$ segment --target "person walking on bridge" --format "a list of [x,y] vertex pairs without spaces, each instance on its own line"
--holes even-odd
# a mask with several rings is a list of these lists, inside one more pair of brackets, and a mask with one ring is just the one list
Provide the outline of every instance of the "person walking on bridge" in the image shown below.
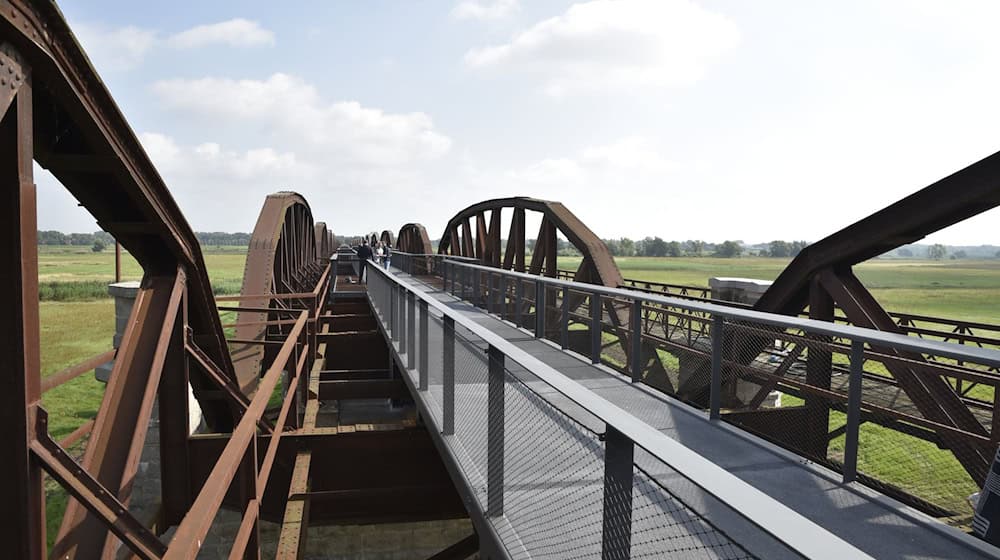
[[358,279],[359,283],[366,283],[367,278],[365,274],[367,261],[372,258],[373,254],[367,240],[365,240],[362,245],[357,249],[357,253],[359,264],[359,268]]
[[384,267],[387,271],[389,269],[390,265],[391,254],[392,252],[390,243],[386,242],[383,248],[383,261]]

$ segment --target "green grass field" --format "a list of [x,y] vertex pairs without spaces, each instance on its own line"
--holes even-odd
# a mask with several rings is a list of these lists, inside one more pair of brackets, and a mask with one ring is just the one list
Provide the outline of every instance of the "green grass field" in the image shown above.
[[[931,315],[988,323],[1000,323],[1000,260],[953,260],[933,261],[925,260],[877,259],[855,266],[855,273],[887,310],[896,312]],[[739,277],[774,280],[791,260],[785,259],[751,257],[731,259],[713,258],[670,258],[618,257],[617,262],[624,278],[707,287],[709,277]],[[560,257],[560,268],[575,269],[580,262],[580,258]]]

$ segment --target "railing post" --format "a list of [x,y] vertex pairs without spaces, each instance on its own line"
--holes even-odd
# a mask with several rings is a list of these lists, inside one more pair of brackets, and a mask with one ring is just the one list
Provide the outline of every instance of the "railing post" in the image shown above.
[[429,380],[428,361],[429,363],[428,353],[429,343],[428,339],[429,327],[429,308],[428,303],[422,299],[419,302],[420,313],[419,322],[419,337],[420,343],[418,371],[419,369],[419,390],[424,391],[428,389]]
[[854,340],[851,345],[850,364],[850,375],[848,395],[848,405],[846,425],[843,476],[843,483],[852,482],[856,479],[861,409],[864,354],[864,341]]
[[[441,266],[442,282],[443,289],[445,293],[450,293],[448,288],[449,272],[450,264],[446,261],[442,260]],[[452,279],[452,290],[454,287],[454,283]]]
[[489,363],[488,384],[488,420],[487,449],[488,453],[487,462],[488,467],[487,480],[487,512],[490,517],[498,517],[503,515],[504,504],[503,500],[504,472],[504,425],[505,421],[504,398],[505,373],[504,354],[497,348],[489,345],[488,352]]
[[446,315],[443,318],[443,401],[442,406],[443,410],[442,431],[443,435],[454,435],[454,402],[455,380],[455,326],[454,319]]
[[569,320],[569,290],[568,286],[563,286],[561,291],[562,295],[561,316],[561,323],[560,327],[561,331],[560,340],[560,344],[563,349],[569,349],[569,336],[568,332]]
[[416,363],[416,316],[415,312],[416,302],[416,298],[414,293],[408,291],[407,296],[406,344],[407,362],[407,370],[414,370]]
[[642,301],[638,299],[634,299],[631,306],[630,323],[630,327],[632,332],[631,347],[631,351],[632,359],[630,364],[631,381],[638,382],[642,380],[642,371],[643,367],[641,355],[642,343]]
[[514,312],[515,324],[519,329],[522,325],[522,316],[523,294],[523,280],[518,276],[515,280],[515,308]]
[[622,560],[630,558],[631,546],[634,443],[610,425],[605,428],[605,454],[602,538],[602,560]]
[[591,360],[593,364],[601,364],[602,337],[602,315],[601,298],[600,294],[595,292],[590,295],[591,317]]
[[715,420],[720,419],[721,395],[721,387],[723,356],[724,330],[724,317],[720,315],[713,315],[711,340],[712,342],[711,357],[710,411],[710,419]]
[[535,327],[534,338],[544,338],[545,327],[546,288],[543,282],[539,280],[535,280]]

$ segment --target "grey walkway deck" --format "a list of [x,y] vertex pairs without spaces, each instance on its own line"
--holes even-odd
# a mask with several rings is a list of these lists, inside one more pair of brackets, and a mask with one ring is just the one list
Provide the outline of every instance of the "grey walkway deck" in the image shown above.
[[[996,558],[984,544],[858,484],[842,485],[838,475],[724,423],[710,422],[704,413],[631,381],[617,373],[560,349],[428,285],[421,285],[437,299],[596,393],[874,557],[917,559]],[[507,419],[506,440],[505,515],[495,525],[511,556],[590,557],[600,553],[603,456],[596,435],[605,427],[585,411],[516,365],[508,364],[510,373],[523,383],[507,383],[505,409]],[[637,449],[636,464],[642,469],[632,495],[635,508],[631,555],[659,558],[666,549],[683,558],[727,558],[753,555],[762,558],[797,557],[747,519],[698,488],[658,460]],[[456,344],[456,436],[444,439],[481,500],[485,504],[486,472],[486,377],[485,344],[460,327],[457,334],[469,342]],[[441,330],[432,318],[429,338],[430,390],[418,395],[439,426],[442,399]],[[668,502],[657,501],[658,491],[645,491],[643,485],[653,486],[652,478],[677,498]],[[416,387],[416,371],[410,371],[410,382]]]

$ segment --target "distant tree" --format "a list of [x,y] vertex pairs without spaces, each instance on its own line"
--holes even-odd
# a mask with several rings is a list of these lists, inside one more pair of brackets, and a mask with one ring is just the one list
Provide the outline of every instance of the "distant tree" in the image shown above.
[[943,259],[947,255],[947,251],[944,245],[940,244],[934,244],[929,247],[927,251],[927,258],[934,260],[939,260]]
[[621,237],[618,241],[619,248],[622,256],[635,256],[635,243],[632,239],[625,237]]
[[904,248],[900,248],[897,252],[898,256],[908,258],[913,257],[913,253],[910,249]]
[[68,244],[67,236],[59,231],[50,230],[38,231],[38,244],[43,245],[64,245]]
[[967,258],[967,254],[965,250],[958,250],[951,256],[955,257],[957,259],[962,259]]
[[647,236],[644,246],[644,251],[646,256],[661,257],[668,255],[668,245],[666,241],[659,237],[649,238]]
[[726,258],[738,257],[742,254],[743,248],[740,242],[728,240],[717,246],[715,256]]
[[790,246],[786,241],[777,240],[770,242],[769,247],[768,256],[783,258],[790,256]]
[[680,257],[682,253],[680,243],[676,241],[672,241],[667,243],[667,247],[666,254],[671,257]]
[[995,254],[996,259],[997,258],[1000,258],[1000,251],[997,251]]
[[703,252],[705,248],[705,242],[701,240],[689,240],[685,242],[686,251],[688,255],[695,256],[702,256]]
[[68,235],[68,243],[71,245],[76,245],[83,246],[92,244],[94,240],[92,234],[82,233],[72,233]]
[[100,240],[95,240],[91,248],[92,252],[97,253],[102,252],[107,246]]

